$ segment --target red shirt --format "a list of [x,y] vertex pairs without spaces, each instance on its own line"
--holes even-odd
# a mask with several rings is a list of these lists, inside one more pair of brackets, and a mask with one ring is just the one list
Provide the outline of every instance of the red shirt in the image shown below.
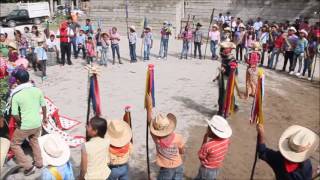
[[201,149],[199,150],[198,155],[202,165],[207,168],[220,168],[224,159],[226,154],[227,154],[228,148],[230,141],[231,140],[227,139],[215,138],[216,139],[212,139],[208,142],[202,145]]
[[279,35],[275,40],[274,45],[276,46],[274,47],[279,49],[283,46],[284,40],[284,39],[282,35]]

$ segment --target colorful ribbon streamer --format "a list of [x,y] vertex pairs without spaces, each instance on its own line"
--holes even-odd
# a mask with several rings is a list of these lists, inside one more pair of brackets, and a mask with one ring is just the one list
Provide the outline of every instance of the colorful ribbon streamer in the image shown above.
[[94,111],[96,116],[100,116],[101,114],[101,103],[100,98],[99,87],[98,83],[97,76],[98,75],[94,74],[90,77],[90,86],[89,97],[91,101],[93,110]]
[[258,79],[257,83],[256,94],[252,105],[251,112],[251,117],[250,122],[251,124],[255,123],[258,124],[262,124],[264,123],[263,108],[264,87],[264,72],[262,68],[259,68],[258,71]]
[[[152,106],[155,107],[155,93],[154,76],[154,66],[153,64],[149,64],[148,67],[146,79],[146,84],[145,97],[146,97],[150,94],[152,98]],[[145,101],[145,108],[147,108],[147,105]]]
[[235,69],[231,69],[231,72],[228,81],[227,80],[226,94],[224,102],[224,117],[226,117],[231,113],[234,111],[234,106],[235,102],[234,95],[234,90],[236,81],[235,80]]

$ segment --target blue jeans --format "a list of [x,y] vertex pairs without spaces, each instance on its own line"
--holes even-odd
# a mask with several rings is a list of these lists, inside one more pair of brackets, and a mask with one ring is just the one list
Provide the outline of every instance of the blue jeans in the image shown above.
[[[276,68],[278,61],[280,53],[280,49],[276,48],[273,48],[271,55],[271,56],[268,62],[268,66],[271,70],[271,68],[277,69]],[[274,62],[274,58],[276,58],[275,61],[275,65]],[[274,63],[274,67],[273,65]]]
[[212,58],[215,58],[216,56],[216,51],[217,47],[216,49],[217,45],[217,41],[212,41],[211,39],[210,45],[210,49],[212,54]]
[[307,70],[308,72],[308,76],[310,79],[312,71],[312,67],[314,56],[315,55],[311,55],[311,57],[306,57],[308,58],[304,59],[304,67],[302,75],[303,77],[305,74]]
[[294,53],[294,57],[292,71],[294,71],[296,67],[297,62],[299,59],[298,73],[300,73],[302,68],[302,62],[304,58],[304,53],[297,53],[299,54]]
[[116,166],[114,167],[110,166],[111,172],[110,176],[109,174],[108,180],[129,180],[129,174],[128,176],[129,168],[128,164],[124,164],[126,165]]
[[101,60],[100,65],[103,65],[107,66],[108,56],[109,52],[108,54],[109,50],[109,47],[102,47],[101,54]]
[[191,42],[187,41],[183,41],[183,46],[181,54],[181,58],[180,56],[181,60],[184,56],[186,60],[187,59],[189,50],[191,46]]
[[113,64],[115,64],[115,56],[117,52],[117,56],[120,64],[122,64],[120,57],[119,44],[111,44],[112,54],[113,60]]
[[138,60],[136,58],[136,44],[129,44],[130,52],[131,62]]
[[168,48],[168,43],[169,39],[167,39],[161,38],[160,46],[159,57],[164,58],[168,57],[167,56]]
[[77,46],[76,39],[78,38],[74,37],[72,38],[71,39],[71,44],[73,53],[76,58],[77,55]]
[[20,51],[20,56],[24,58],[26,58],[27,53],[27,49],[26,48],[22,48],[18,51]]
[[150,53],[151,45],[149,44],[144,44],[144,60],[149,60],[150,58]]
[[202,166],[199,169],[197,177],[194,179],[199,180],[215,180],[217,178],[219,171],[219,169],[214,169],[206,168]]
[[172,168],[160,168],[159,175],[158,174],[157,180],[181,180],[183,179],[183,175],[184,171],[183,165],[178,166],[180,167]]

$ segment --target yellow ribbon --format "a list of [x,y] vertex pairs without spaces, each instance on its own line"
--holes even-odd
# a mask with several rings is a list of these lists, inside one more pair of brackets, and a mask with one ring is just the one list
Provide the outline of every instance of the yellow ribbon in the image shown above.
[[63,180],[63,179],[61,175],[56,167],[51,166],[49,169],[50,173],[54,176],[56,180]]

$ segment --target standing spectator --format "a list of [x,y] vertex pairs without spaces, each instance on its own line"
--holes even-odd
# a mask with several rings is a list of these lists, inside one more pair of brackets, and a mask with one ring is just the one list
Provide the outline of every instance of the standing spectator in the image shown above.
[[109,146],[110,161],[109,168],[111,169],[111,173],[109,178],[107,179],[110,180],[129,180],[129,166],[128,164],[131,153],[132,153],[133,145],[130,141],[132,137],[132,131],[128,123],[122,120],[111,120],[111,121],[108,126],[108,130],[107,135],[109,139],[110,137],[110,148]]
[[230,12],[227,12],[225,17],[224,18],[224,24],[229,25],[227,26],[231,27],[231,22],[232,18],[230,14]]
[[257,125],[258,137],[258,150],[259,158],[266,162],[273,170],[276,179],[280,180],[284,179],[293,180],[312,180],[312,166],[310,158],[311,154],[316,151],[319,144],[319,136],[312,131],[304,127],[297,125],[293,125],[286,129],[281,136],[278,143],[279,151],[276,151],[268,148],[265,143],[265,134],[264,129],[262,125]]
[[37,72],[37,66],[38,66],[37,62],[37,58],[35,52],[34,52],[36,47],[38,46],[38,42],[42,42],[45,41],[45,38],[43,34],[39,31],[37,26],[32,26],[31,32],[30,47],[31,50],[29,51],[31,52],[29,57],[29,61],[30,61],[35,72],[36,70]]
[[220,14],[215,18],[215,20],[220,28],[221,26],[222,28],[222,26],[225,22],[224,15],[223,17],[222,13],[218,13]]
[[[236,52],[236,59],[241,62],[242,62],[243,56],[243,50],[245,38],[245,27],[243,23],[242,22],[239,26],[239,31],[236,31],[235,36]],[[240,58],[239,56],[240,54]]]
[[3,56],[4,57],[8,57],[8,50],[9,52],[8,47],[8,41],[6,37],[5,38],[5,34],[2,30],[1,28],[0,35],[0,50]]
[[199,23],[197,23],[196,28],[196,30],[194,32],[194,58],[196,58],[197,54],[197,49],[199,54],[199,59],[202,59],[201,47],[203,43],[203,37],[204,39],[203,31],[201,29],[202,25]]
[[163,27],[161,29],[161,39],[160,46],[159,57],[158,59],[164,58],[162,59],[167,59],[168,48],[169,38],[172,33],[171,30],[170,26],[171,26],[169,22],[167,21],[166,20],[163,24]]
[[311,80],[312,65],[315,57],[315,55],[317,52],[317,37],[313,34],[312,34],[309,40],[308,47],[308,52],[304,61],[304,67],[303,71],[302,76],[304,76],[306,71],[308,70],[308,80]]
[[26,58],[27,51],[28,45],[28,43],[26,37],[24,35],[23,36],[19,30],[16,30],[15,33],[15,35],[18,46],[20,54],[20,57]]
[[248,27],[248,29],[245,34],[245,38],[244,36],[245,41],[244,46],[246,50],[246,54],[248,54],[251,49],[253,44],[255,41],[255,35],[254,28],[252,27]]
[[231,26],[228,27],[231,27],[231,42],[233,40],[235,32],[237,31],[237,21],[233,16],[231,19]]
[[190,27],[190,25],[186,25],[185,28],[184,32],[182,33],[181,37],[183,41],[183,46],[181,54],[180,59],[183,59],[184,56],[186,60],[188,56],[189,49],[191,49],[191,45],[193,37],[193,35],[192,31]]
[[47,57],[45,44],[42,43],[44,42],[38,42],[38,46],[35,49],[35,51],[37,59],[37,63],[39,63],[41,68],[40,68],[42,72],[42,80],[46,80],[47,79],[46,72],[46,67],[47,59],[48,59]]
[[116,52],[118,57],[119,63],[120,64],[124,64],[121,61],[119,47],[120,36],[118,32],[117,33],[117,29],[116,27],[112,27],[112,29],[110,33],[111,47],[112,51],[113,63],[114,66],[115,62],[115,54]]
[[130,26],[129,29],[130,30],[129,35],[129,45],[130,53],[131,63],[137,62],[136,53],[136,48],[137,38],[137,34],[135,28],[135,26]]
[[267,25],[264,25],[261,29],[261,33],[259,37],[259,41],[262,46],[262,51],[260,65],[261,66],[263,67],[264,65],[265,54],[268,50],[269,33],[269,30]]
[[81,27],[77,22],[78,21],[74,21],[70,16],[68,19],[68,24],[69,28],[73,31],[74,34],[75,35],[70,38],[71,40],[71,44],[74,57],[76,57],[77,49],[77,45],[76,43],[78,31]]
[[92,64],[93,62],[93,58],[96,57],[96,47],[92,38],[93,37],[88,37],[88,39],[85,46],[86,48],[86,52],[87,64]]
[[101,28],[99,28],[98,27],[97,32],[95,36],[95,41],[96,53],[96,57],[98,61],[99,57],[101,62],[102,45],[101,41],[102,37]]
[[[271,54],[271,56],[269,66],[272,65],[274,70],[276,70],[277,64],[278,64],[279,56],[283,49],[282,48],[284,43],[284,39],[285,39],[283,31],[280,29],[279,28],[279,33],[277,37],[276,35],[274,46],[274,48]],[[275,57],[276,57],[274,65],[273,66],[274,58]]]
[[218,25],[214,24],[212,27],[211,31],[209,32],[210,44],[210,49],[212,54],[211,59],[214,60],[218,59],[218,57],[216,53],[217,49],[218,44],[219,46],[220,40],[220,33],[218,29],[219,28]]
[[87,36],[90,37],[88,36],[93,36],[94,33],[94,29],[90,19],[86,19],[85,26],[82,28]]
[[108,33],[103,33],[102,36],[102,48],[101,61],[100,65],[108,66],[107,65],[107,64],[109,53],[110,42],[109,35]]
[[284,42],[283,46],[284,45],[285,54],[284,55],[284,64],[282,70],[283,71],[287,70],[286,69],[287,63],[289,59],[290,66],[289,67],[289,72],[292,72],[293,75],[293,69],[292,71],[293,66],[294,50],[295,49],[298,38],[295,34],[297,32],[295,28],[294,27],[290,27],[286,36],[285,37]]
[[110,176],[111,171],[108,166],[110,161],[109,154],[108,150],[110,145],[110,141],[108,137],[104,137],[107,131],[107,121],[104,119],[99,117],[95,117],[90,120],[88,125],[86,129],[87,129],[87,133],[90,138],[90,140],[85,143],[82,147],[81,152],[81,166],[80,175],[79,179],[82,180],[87,179],[85,180],[98,179],[106,179]]
[[[47,116],[45,102],[43,93],[37,88],[32,85],[29,81],[29,74],[25,69],[20,69],[15,73],[13,75],[17,81],[18,86],[14,89],[20,89],[17,91],[13,90],[11,98],[12,100],[11,108],[12,110],[11,114],[13,115],[18,125],[14,132],[13,139],[11,143],[11,149],[14,153],[17,161],[20,166],[24,169],[24,174],[27,176],[32,174],[35,172],[35,168],[43,168],[43,163],[41,153],[38,141],[38,136],[39,138],[42,128],[41,123],[47,124]],[[35,160],[34,164],[25,155],[21,147],[22,143],[28,138],[29,140],[29,144],[32,148],[33,155]],[[42,108],[42,122],[39,112],[40,108]]]
[[272,24],[271,26],[271,30],[269,34],[268,49],[270,50],[268,51],[270,55],[268,58],[268,63],[267,67],[270,69],[274,68],[273,67],[274,57],[277,53],[278,51],[279,50],[275,48],[275,42],[279,35],[281,35],[279,31],[279,26],[276,24]]
[[141,37],[142,38],[144,39],[144,61],[150,60],[150,50],[152,49],[153,45],[153,35],[151,31],[151,27],[147,26],[144,31]]
[[198,153],[198,156],[200,160],[201,164],[196,180],[203,180],[216,179],[218,175],[219,170],[222,166],[225,155],[227,154],[230,142],[229,138],[230,138],[232,134],[232,130],[227,121],[221,116],[215,115],[212,119],[207,121],[208,125],[207,131],[204,137],[202,146]]
[[302,29],[300,32],[299,38],[297,42],[297,44],[294,50],[294,59],[293,66],[292,70],[294,71],[298,60],[299,60],[299,64],[297,74],[296,72],[296,76],[300,77],[299,76],[301,75],[302,63],[305,56],[306,55],[308,54],[308,40],[305,38],[308,36],[308,32],[307,34],[306,30]]
[[262,22],[260,17],[258,17],[257,20],[253,25],[255,31],[255,35],[258,39],[259,35],[259,33],[260,29],[263,27],[263,22]]
[[86,49],[85,45],[86,41],[86,35],[85,35],[83,30],[82,29],[79,31],[79,35],[77,37],[76,41],[77,51],[75,55],[76,60],[77,59],[79,55],[80,51],[81,49],[82,51],[82,55],[83,53],[82,58],[85,59],[86,57]]
[[67,55],[67,63],[68,65],[72,65],[71,56],[71,39],[74,35],[74,33],[72,29],[68,27],[68,23],[67,22],[63,22],[60,26],[60,27],[57,33],[57,38],[60,38],[60,42],[61,56],[61,63],[63,67],[65,64],[65,59]]

